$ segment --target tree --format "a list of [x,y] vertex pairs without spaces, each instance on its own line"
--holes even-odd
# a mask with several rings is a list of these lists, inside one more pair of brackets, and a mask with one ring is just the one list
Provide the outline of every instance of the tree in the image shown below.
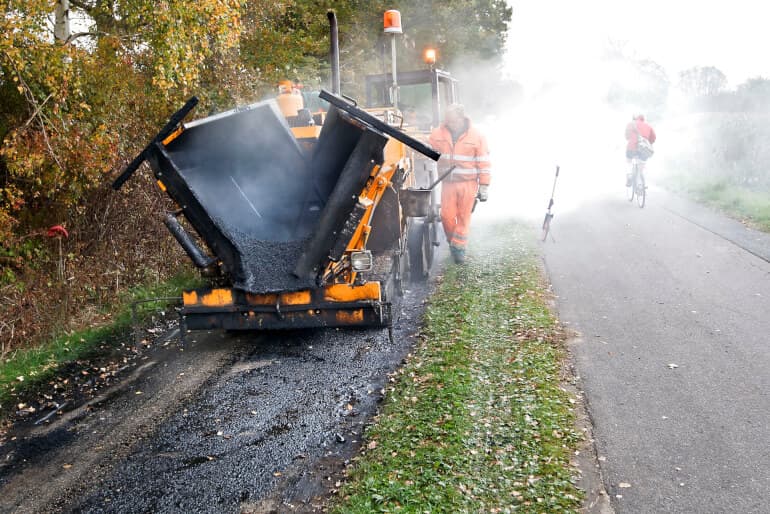
[[735,93],[741,110],[744,111],[757,111],[766,112],[770,111],[770,79],[762,77],[754,77],[749,79],[745,82],[737,86]]
[[704,67],[694,67],[680,72],[678,86],[685,96],[695,99],[706,97],[713,97],[725,90],[727,83],[727,78],[724,73],[715,67],[710,66]]
[[71,16],[87,20],[87,26],[62,43],[53,39],[53,3],[47,0],[9,0],[0,21],[0,87],[7,92],[0,101],[2,147],[0,151],[0,235],[6,243],[11,236],[10,229],[19,222],[28,230],[47,222],[43,216],[60,218],[81,200],[82,194],[104,181],[104,174],[117,168],[125,157],[120,151],[122,143],[132,147],[133,140],[146,138],[147,123],[157,123],[179,100],[198,88],[207,59],[235,47],[239,40],[241,0],[154,1],[150,0],[70,0]]
[[605,49],[605,54],[604,58],[610,72],[610,80],[607,92],[607,101],[612,105],[620,109],[629,110],[640,110],[653,115],[662,112],[665,108],[670,86],[669,78],[664,68],[653,60],[638,57],[623,43],[610,41]]

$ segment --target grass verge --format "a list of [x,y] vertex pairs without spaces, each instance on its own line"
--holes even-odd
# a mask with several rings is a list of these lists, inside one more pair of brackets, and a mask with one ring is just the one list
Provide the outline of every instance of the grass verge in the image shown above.
[[583,495],[575,485],[576,472],[569,462],[582,437],[574,428],[575,416],[569,394],[560,386],[563,360],[562,337],[555,319],[550,314],[542,286],[541,266],[524,228],[507,225],[493,229],[494,248],[472,249],[471,259],[463,266],[450,265],[427,310],[420,341],[405,365],[394,378],[381,412],[367,430],[362,454],[356,460],[331,512],[346,513],[393,512],[577,512]]
[[754,228],[770,233],[770,193],[751,190],[747,188],[730,184],[724,180],[702,182],[680,175],[668,179],[664,182],[666,186],[699,202],[717,208],[732,217],[740,220]]
[[199,278],[192,274],[181,274],[166,282],[156,283],[135,288],[131,290],[114,306],[112,320],[108,325],[101,326],[63,334],[36,348],[22,349],[10,353],[0,360],[0,415],[12,398],[27,390],[33,389],[50,378],[59,368],[68,363],[88,358],[98,351],[107,343],[126,336],[132,329],[132,303],[136,302],[136,315],[137,323],[145,320],[165,303],[143,301],[155,298],[177,297],[181,289],[193,287],[198,284]]

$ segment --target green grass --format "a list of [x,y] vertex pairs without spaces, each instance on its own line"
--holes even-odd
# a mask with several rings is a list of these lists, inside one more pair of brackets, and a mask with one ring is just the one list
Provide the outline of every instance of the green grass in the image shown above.
[[730,184],[725,180],[704,182],[679,175],[666,180],[665,185],[675,191],[690,197],[699,202],[715,207],[730,216],[738,219],[753,227],[766,232],[770,232],[770,193],[751,190],[747,188]]
[[[132,328],[131,303],[138,301],[154,298],[179,296],[182,289],[193,287],[199,283],[199,278],[190,274],[181,274],[165,282],[141,286],[130,290],[113,308],[115,315],[111,323],[107,325],[59,335],[39,347],[17,350],[4,357],[0,362],[0,414],[13,396],[35,387],[49,379],[62,365],[92,356],[103,346],[130,332]],[[139,322],[146,319],[160,308],[164,306],[164,302],[143,302],[136,305],[136,315]]]
[[383,409],[365,434],[364,452],[357,458],[332,513],[408,512],[577,512],[583,495],[574,484],[575,474],[569,459],[582,437],[574,428],[575,418],[570,397],[560,386],[563,355],[558,328],[547,307],[538,260],[522,234],[523,229],[505,225],[495,230],[495,249],[471,249],[472,257],[465,266],[451,265],[427,309],[420,342],[389,388]]

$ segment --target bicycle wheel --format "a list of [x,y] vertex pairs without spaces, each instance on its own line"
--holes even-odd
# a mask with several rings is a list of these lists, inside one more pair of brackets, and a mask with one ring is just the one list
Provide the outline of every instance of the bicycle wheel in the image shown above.
[[627,188],[627,196],[629,201],[632,202],[634,198],[635,190],[635,186],[637,171],[635,163],[632,168],[631,179],[630,184]]
[[640,209],[645,206],[646,198],[646,186],[644,177],[642,173],[637,173],[634,190],[636,190],[637,203]]

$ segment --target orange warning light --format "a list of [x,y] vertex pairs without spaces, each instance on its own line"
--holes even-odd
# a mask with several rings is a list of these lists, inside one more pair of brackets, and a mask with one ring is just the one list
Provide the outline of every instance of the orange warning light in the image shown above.
[[399,10],[389,10],[384,12],[384,32],[387,33],[402,34],[401,18]]
[[428,48],[424,51],[423,58],[424,62],[430,65],[432,65],[436,63],[437,55],[437,51],[433,48]]

